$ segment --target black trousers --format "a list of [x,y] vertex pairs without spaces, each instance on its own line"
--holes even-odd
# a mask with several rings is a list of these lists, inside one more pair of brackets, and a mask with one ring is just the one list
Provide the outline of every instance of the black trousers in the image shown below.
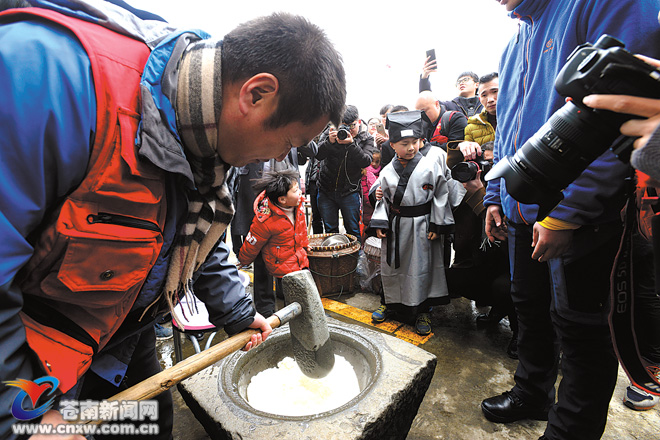
[[[253,263],[253,297],[256,310],[265,317],[271,316],[276,310],[276,301],[275,294],[273,290],[273,279],[267,270],[261,253],[259,253]],[[232,235],[232,241],[234,253],[238,255],[242,246],[245,237],[241,235]]]
[[[78,401],[93,400],[98,401],[109,398],[122,391],[161,371],[156,352],[156,340],[154,326],[150,325],[141,334],[130,362],[123,382],[117,387],[90,371],[85,374]],[[137,425],[145,423],[157,423],[159,427],[159,434],[154,436],[140,436],[136,438],[165,439],[172,439],[173,415],[173,402],[170,390],[158,394],[150,400],[157,400],[159,412],[157,421],[133,422]],[[135,436],[127,437],[126,435],[108,436],[95,435],[95,439],[118,439],[135,438]],[[131,423],[127,420],[122,420],[115,423],[122,424]]]
[[267,270],[261,253],[255,258],[253,265],[254,269],[253,273],[254,275],[253,289],[254,295],[254,301],[256,310],[266,318],[272,315],[276,310],[276,300],[275,293],[273,289],[273,278]]
[[[621,226],[617,224],[583,227],[575,231],[571,248],[563,257],[542,264],[531,259],[532,226],[509,223],[509,250],[512,272],[512,298],[518,315],[519,325],[518,348],[519,360],[513,392],[528,404],[536,406],[551,406],[545,436],[552,440],[595,440],[601,437],[605,427],[609,403],[616,383],[618,363],[612,346],[607,318],[609,310],[609,281],[613,260],[618,248]],[[560,349],[562,353],[561,365],[563,378],[559,386],[556,404],[554,386],[556,382]]]
[[309,188],[307,188],[307,191],[310,196],[311,214],[311,220],[312,230],[313,234],[324,234],[324,229],[323,222],[318,206],[317,202],[318,188],[316,182],[310,182]]

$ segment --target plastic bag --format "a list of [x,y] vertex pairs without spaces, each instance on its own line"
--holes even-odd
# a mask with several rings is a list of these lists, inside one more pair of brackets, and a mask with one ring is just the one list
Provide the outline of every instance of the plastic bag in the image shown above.
[[366,253],[362,252],[358,260],[358,268],[362,267],[359,271],[359,278],[360,286],[363,291],[373,292],[378,294],[382,293],[381,270],[380,258],[369,257]]

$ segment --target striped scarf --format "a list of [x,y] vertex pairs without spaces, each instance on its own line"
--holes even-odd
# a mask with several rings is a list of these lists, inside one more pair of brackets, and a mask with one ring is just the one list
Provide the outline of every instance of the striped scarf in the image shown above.
[[186,157],[192,169],[196,188],[188,191],[188,214],[172,253],[165,288],[168,304],[175,320],[180,323],[173,308],[182,296],[192,294],[192,275],[206,259],[217,243],[230,222],[234,212],[231,195],[225,181],[229,166],[217,154],[217,122],[222,105],[220,41],[216,40],[202,40],[190,44],[181,61],[178,80],[176,106],[177,124]]

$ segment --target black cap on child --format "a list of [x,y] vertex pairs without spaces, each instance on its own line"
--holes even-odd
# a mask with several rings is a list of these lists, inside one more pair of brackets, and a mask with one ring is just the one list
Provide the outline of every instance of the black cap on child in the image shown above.
[[418,110],[413,111],[388,113],[386,123],[386,127],[388,130],[390,142],[397,142],[405,138],[411,137],[414,138],[424,138],[426,135],[426,130],[430,123],[426,114]]

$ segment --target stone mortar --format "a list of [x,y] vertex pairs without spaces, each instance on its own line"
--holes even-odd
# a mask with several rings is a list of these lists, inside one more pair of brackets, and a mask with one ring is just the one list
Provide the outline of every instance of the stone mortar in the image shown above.
[[[433,354],[392,336],[359,326],[346,324],[328,317],[329,331],[337,353],[343,356],[354,366],[360,385],[361,393],[346,404],[327,412],[307,416],[293,417],[270,414],[251,408],[243,397],[250,378],[259,372],[275,366],[281,359],[292,354],[288,325],[276,330],[264,344],[249,352],[237,352],[180,383],[179,390],[193,413],[213,439],[247,440],[282,439],[300,440],[405,439],[433,376],[437,360]],[[277,396],[273,394],[273,402],[277,403]]]

